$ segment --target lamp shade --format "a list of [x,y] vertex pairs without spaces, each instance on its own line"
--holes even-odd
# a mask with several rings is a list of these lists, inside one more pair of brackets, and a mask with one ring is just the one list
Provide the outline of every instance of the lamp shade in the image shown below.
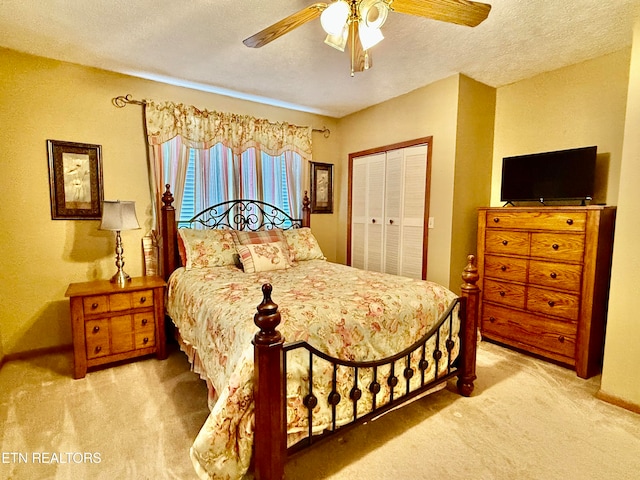
[[101,230],[120,231],[138,229],[140,228],[136,215],[134,201],[121,201],[104,201],[102,219],[100,227]]
[[347,2],[343,0],[339,0],[332,3],[322,12],[320,20],[323,28],[327,34],[337,36],[342,35],[343,29],[349,18],[351,12],[351,8]]

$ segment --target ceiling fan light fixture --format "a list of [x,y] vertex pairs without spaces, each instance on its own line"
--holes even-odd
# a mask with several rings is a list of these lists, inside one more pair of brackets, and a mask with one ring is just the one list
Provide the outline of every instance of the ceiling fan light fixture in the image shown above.
[[328,35],[339,36],[341,35],[348,21],[351,11],[350,5],[345,0],[339,0],[332,3],[322,12],[320,19],[322,27]]
[[369,28],[361,19],[358,33],[363,50],[367,50],[374,46],[384,39],[384,36],[379,28]]
[[381,28],[387,18],[389,10],[389,7],[387,3],[381,0],[362,0],[358,7],[358,12],[362,23],[369,28]]
[[344,53],[347,44],[349,32],[348,25],[345,25],[341,34],[339,35],[334,35],[328,34],[324,41],[324,43]]

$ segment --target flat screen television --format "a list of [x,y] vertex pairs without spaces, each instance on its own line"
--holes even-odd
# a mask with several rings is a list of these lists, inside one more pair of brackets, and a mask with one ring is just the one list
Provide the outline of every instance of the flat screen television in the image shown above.
[[541,202],[557,200],[580,200],[584,203],[593,198],[594,192],[597,146],[590,146],[573,149],[507,157],[503,158],[501,193],[501,200],[510,203],[518,201],[536,201]]

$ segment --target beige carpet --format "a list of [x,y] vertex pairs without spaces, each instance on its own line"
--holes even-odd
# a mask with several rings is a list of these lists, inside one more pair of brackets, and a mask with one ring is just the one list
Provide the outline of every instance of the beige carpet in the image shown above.
[[[542,479],[640,479],[640,416],[593,398],[600,379],[581,380],[571,371],[483,342],[479,348],[477,389],[471,398],[459,397],[451,387],[292,458],[286,466],[286,477],[292,479]],[[71,354],[52,355],[28,361],[11,361],[0,370],[0,479],[195,479],[187,452],[207,414],[205,387],[190,370],[183,354],[174,350],[167,361],[148,359],[89,373],[85,379],[73,381]]]

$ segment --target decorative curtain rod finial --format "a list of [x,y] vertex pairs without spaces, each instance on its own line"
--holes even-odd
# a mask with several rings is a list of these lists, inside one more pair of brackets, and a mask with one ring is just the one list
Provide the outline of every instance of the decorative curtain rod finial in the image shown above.
[[111,100],[113,105],[118,108],[122,108],[129,104],[146,105],[147,102],[133,99],[131,94],[126,94],[128,95],[115,97]]

